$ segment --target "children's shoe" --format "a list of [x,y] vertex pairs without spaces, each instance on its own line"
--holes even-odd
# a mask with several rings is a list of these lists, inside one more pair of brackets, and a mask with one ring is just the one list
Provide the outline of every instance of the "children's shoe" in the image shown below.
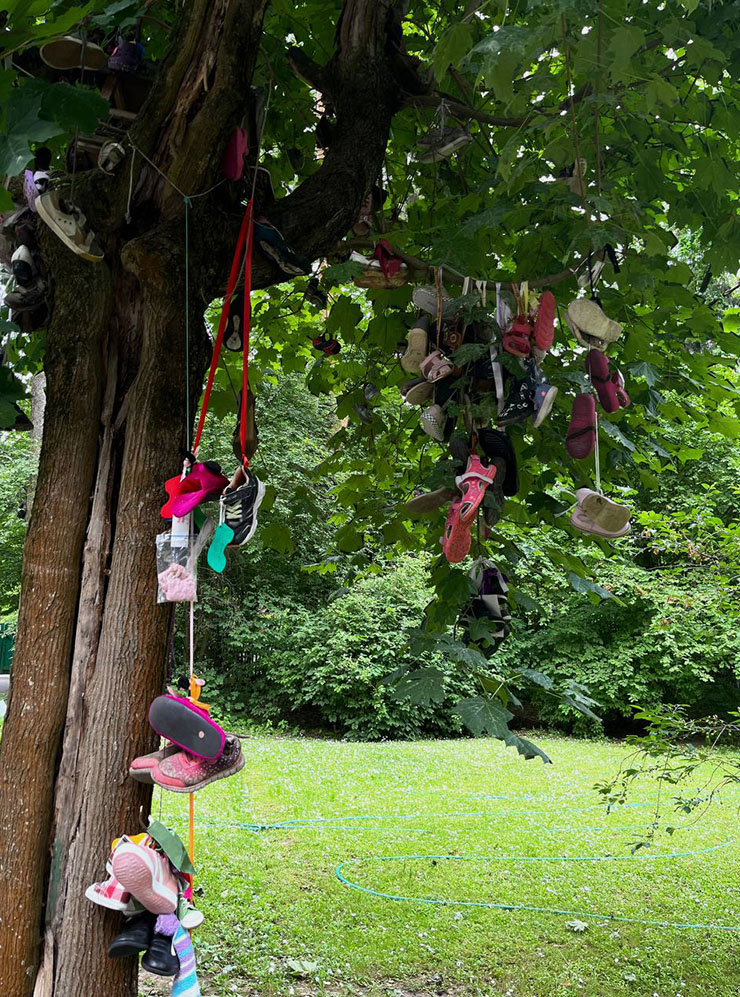
[[498,425],[508,425],[524,421],[534,415],[534,401],[532,389],[525,379],[513,379],[510,383],[509,394],[506,402],[498,417]]
[[620,405],[616,386],[613,381],[609,369],[609,363],[605,354],[597,349],[591,349],[587,355],[585,366],[592,385],[596,391],[600,402],[605,412],[610,413],[616,412]]
[[122,163],[126,156],[126,149],[120,142],[112,141],[107,141],[101,147],[98,156],[98,165],[102,171],[110,175],[114,174],[118,166]]
[[338,354],[341,350],[341,344],[337,339],[325,332],[320,336],[312,338],[312,344],[314,348],[326,356],[330,356]]
[[472,599],[469,607],[465,614],[465,619],[488,619],[496,625],[496,630],[489,635],[497,642],[501,642],[509,635],[511,616],[508,598],[508,584],[506,578],[492,562],[478,559],[471,568],[470,577],[477,590],[477,596]]
[[444,554],[449,563],[461,563],[469,553],[472,541],[471,537],[470,524],[463,521],[460,514],[463,501],[462,495],[451,502],[446,522],[443,535],[440,539]]
[[597,425],[596,398],[590,393],[582,393],[574,399],[570,423],[567,429],[565,447],[568,454],[575,459],[584,459],[591,455],[595,449]]
[[[170,868],[169,861],[158,851],[124,840],[116,850],[112,859],[113,875],[125,889],[149,911],[156,914],[165,914],[175,912],[178,894],[176,880]],[[167,758],[162,764],[167,764]]]
[[178,899],[177,916],[180,923],[184,929],[190,931],[195,929],[203,923],[204,919],[204,914],[192,904],[190,900],[181,893]]
[[140,43],[129,41],[119,37],[115,48],[108,59],[108,69],[114,72],[136,73],[140,68],[144,57],[144,48]]
[[182,793],[191,793],[196,792],[213,782],[235,774],[243,768],[245,763],[239,738],[234,735],[227,735],[223,752],[218,758],[211,760],[197,758],[183,751],[169,757],[156,766],[152,774],[154,782],[158,785],[173,792]]
[[230,303],[224,335],[223,342],[227,349],[233,352],[243,352],[243,321],[245,301],[243,291],[239,290],[234,295]]
[[421,419],[421,425],[423,430],[434,439],[440,442],[444,441],[447,424],[448,419],[441,405],[437,404],[433,404],[422,412]]
[[463,523],[469,525],[473,522],[484,497],[487,488],[493,481],[496,475],[496,469],[494,465],[487,466],[483,464],[478,456],[474,454],[469,457],[466,470],[463,474],[456,477],[455,482],[462,496],[459,508],[459,516]]
[[229,546],[240,547],[252,539],[257,527],[257,514],[265,494],[265,486],[250,469],[246,471],[240,468],[221,497],[221,509],[222,521],[233,530],[234,537]]
[[533,330],[533,336],[536,347],[543,352],[547,352],[552,346],[554,339],[554,327],[556,307],[555,297],[551,291],[544,291],[540,298]]
[[403,399],[407,404],[414,405],[421,405],[432,397],[434,393],[434,386],[424,378],[417,378],[408,382],[401,386],[401,392]]
[[428,348],[429,319],[424,316],[419,316],[407,335],[407,349],[400,361],[401,366],[404,371],[411,374],[420,374],[420,365],[427,356]]
[[528,389],[532,390],[533,412],[533,426],[538,428],[550,414],[556,397],[558,393],[558,389],[550,384],[536,362],[532,360],[529,365],[527,376],[525,380]]
[[632,515],[632,511],[629,507],[616,502],[597,491],[586,488],[577,489],[576,495],[578,506],[589,519],[611,535],[620,536],[624,527],[628,525]]
[[[250,389],[247,396],[246,434],[245,445],[245,456],[250,460],[258,448],[258,433],[256,421],[256,404],[254,392]],[[242,459],[241,446],[241,413],[242,391],[240,390],[237,397],[237,415],[235,427],[232,436],[232,450],[237,461],[241,464]]]
[[150,943],[141,961],[141,967],[147,972],[164,977],[172,977],[178,973],[180,966],[178,957],[174,949],[172,936],[176,928],[176,918],[173,926],[168,915],[157,917]]
[[587,534],[595,535],[607,539],[611,539],[623,537],[629,533],[631,529],[631,525],[628,521],[621,529],[614,531],[610,530],[597,523],[588,516],[579,504],[577,505],[571,514],[570,519],[571,525],[581,532]]
[[73,204],[62,200],[58,191],[51,189],[36,199],[36,209],[39,216],[72,251],[83,258],[93,262],[103,261],[104,254],[97,244],[94,233],[88,229],[85,216],[81,210]]
[[507,434],[493,428],[485,427],[478,430],[478,437],[480,445],[488,461],[503,460],[505,464],[505,468],[502,481],[503,495],[511,497],[516,495],[519,490],[519,480],[516,456],[513,445]]
[[153,784],[153,780],[150,773],[157,763],[170,755],[182,749],[178,745],[172,744],[168,744],[163,748],[145,755],[135,758],[131,763],[129,767],[129,776],[136,781],[147,784]]
[[120,958],[130,956],[137,956],[148,949],[153,936],[155,916],[148,911],[144,912],[126,921],[122,930],[115,936],[108,949],[108,957],[113,958]]
[[443,486],[431,492],[416,495],[406,503],[406,508],[409,513],[414,516],[419,515],[434,511],[450,502],[458,494],[457,490],[447,486]]
[[423,151],[415,157],[418,163],[432,163],[448,158],[457,151],[471,142],[472,138],[467,128],[447,126],[448,127],[432,129],[418,139],[417,144]]
[[627,408],[631,403],[631,399],[625,388],[625,382],[620,370],[616,370],[612,375],[611,379],[616,389],[618,403],[621,408]]
[[[185,697],[165,693],[155,698],[150,706],[148,716],[149,722],[155,732],[192,754],[208,760],[217,758],[223,750],[226,738],[225,732],[210,716],[207,710]],[[161,763],[158,762],[149,768],[152,774]]]
[[61,70],[87,69],[93,71],[100,71],[105,70],[107,63],[107,58],[103,49],[95,43],[88,41],[83,42],[82,38],[74,36],[65,36],[45,43],[40,48],[40,57],[44,63],[54,69]]
[[[227,478],[222,474],[220,465],[212,461],[207,461],[194,464],[189,474],[180,481],[176,492],[160,511],[165,518],[184,518],[200,504],[216,497],[222,493],[229,483]],[[169,508],[169,512],[164,511]]]
[[25,286],[20,285],[5,295],[4,302],[6,306],[14,311],[21,312],[32,311],[45,303],[46,293],[46,285],[41,277],[36,277],[29,285]]
[[33,281],[36,271],[36,267],[31,250],[26,245],[20,245],[14,252],[11,258],[11,269],[17,283],[23,287],[29,286]]
[[456,367],[448,357],[441,351],[437,349],[424,358],[419,366],[420,373],[428,381],[434,384],[456,373]]
[[526,358],[531,355],[531,340],[532,330],[528,320],[525,316],[519,315],[511,327],[503,336],[502,343],[503,349],[515,357]]
[[585,298],[579,298],[570,303],[566,312],[566,319],[578,342],[586,348],[593,348],[605,352],[609,345],[620,337],[623,327],[615,321],[607,317],[600,306],[596,301]]
[[110,874],[107,880],[95,883],[88,887],[85,892],[86,898],[94,903],[112,910],[123,911],[127,909],[132,896],[129,890],[123,886],[114,874]]
[[312,270],[310,261],[294,252],[280,231],[266,218],[262,217],[255,220],[254,227],[254,238],[257,244],[267,256],[273,260],[284,273],[293,276],[308,274]]

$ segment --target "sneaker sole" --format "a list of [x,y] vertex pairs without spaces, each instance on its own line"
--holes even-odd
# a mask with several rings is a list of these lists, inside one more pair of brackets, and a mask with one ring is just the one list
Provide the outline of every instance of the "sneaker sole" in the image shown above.
[[149,721],[154,730],[161,736],[178,745],[188,753],[207,760],[213,760],[219,757],[223,750],[225,742],[225,733],[211,721],[174,697],[165,694],[156,698],[152,703],[149,710]]
[[148,849],[141,849],[138,845],[127,848],[125,843],[117,849],[112,861],[115,877],[122,886],[150,912],[158,914],[174,913],[178,899],[177,890],[168,888],[164,882],[158,880],[155,869],[156,853],[151,850],[151,860],[144,853]]
[[223,771],[207,778],[198,783],[183,787],[173,786],[168,784],[156,783],[169,792],[185,794],[195,793],[210,784],[214,782],[233,775],[240,771],[245,766],[245,758],[243,754],[240,754],[238,762],[231,768]]

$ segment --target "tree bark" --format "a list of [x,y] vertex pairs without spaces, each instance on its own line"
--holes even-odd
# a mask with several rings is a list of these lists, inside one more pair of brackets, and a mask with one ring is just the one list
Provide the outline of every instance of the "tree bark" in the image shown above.
[[[190,370],[185,369],[183,202],[180,191],[195,195],[218,184],[223,147],[247,105],[267,0],[194,0],[186,9],[152,95],[131,131],[132,142],[171,180],[170,184],[137,153],[133,165],[133,199],[128,205],[129,159],[116,177],[78,176],[77,193],[104,247],[107,261],[96,266],[75,258],[50,232],[42,232],[42,250],[56,290],[46,356],[47,400],[37,488],[26,544],[12,689],[0,750],[0,993],[13,997],[134,997],[136,960],[107,960],[106,950],[121,919],[84,899],[85,887],[102,877],[112,837],[140,829],[140,808],[150,806],[150,792],[127,777],[129,759],[154,747],[146,707],[164,686],[171,610],[156,604],[155,534],[161,531],[162,482],[176,472],[185,438],[187,377],[196,399],[210,348],[202,319],[205,306],[221,293],[243,207],[222,186],[192,203],[190,262]],[[398,58],[401,0],[346,0],[337,36],[337,51],[325,70],[336,114],[335,139],[320,168],[288,197],[270,207],[270,217],[301,252],[315,259],[327,253],[353,222],[364,195],[380,172],[392,116],[400,101],[392,67]],[[254,284],[262,287],[283,279],[267,259],[255,256]]]

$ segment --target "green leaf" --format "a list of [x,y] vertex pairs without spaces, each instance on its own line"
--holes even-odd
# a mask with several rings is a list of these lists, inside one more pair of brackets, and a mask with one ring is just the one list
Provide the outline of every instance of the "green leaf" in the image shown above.
[[286,526],[276,523],[270,523],[260,531],[260,537],[263,545],[282,554],[289,553],[294,550],[294,544],[292,538],[290,529]]
[[346,296],[342,296],[334,304],[326,321],[326,330],[330,333],[343,333],[345,338],[352,338],[352,334],[362,317],[362,311],[359,305]]
[[445,675],[437,669],[432,667],[425,667],[408,673],[395,683],[393,694],[394,698],[398,700],[409,699],[412,704],[426,706],[443,702],[445,695]]
[[458,67],[471,48],[473,40],[473,30],[472,25],[459,21],[454,23],[440,39],[435,48],[433,59],[434,74],[437,81],[441,82],[446,74],[449,66]]
[[509,734],[508,723],[514,717],[498,700],[476,696],[460,700],[456,705],[453,712],[460,717],[475,736],[479,736],[486,733],[502,739]]

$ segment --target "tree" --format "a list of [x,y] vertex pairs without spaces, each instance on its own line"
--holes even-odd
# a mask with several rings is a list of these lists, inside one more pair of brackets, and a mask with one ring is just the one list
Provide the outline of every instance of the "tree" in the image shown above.
[[[134,994],[133,967],[104,957],[115,923],[109,916],[90,918],[84,897],[113,835],[136,826],[147,792],[125,778],[129,757],[152,748],[145,706],[162,687],[171,614],[155,602],[154,542],[163,480],[174,473],[185,437],[187,383],[195,397],[210,348],[202,315],[222,290],[253,172],[238,186],[220,184],[220,161],[231,130],[246,116],[255,121],[254,80],[271,91],[263,161],[283,195],[274,201],[263,180],[257,185],[258,207],[311,260],[333,256],[381,172],[390,206],[378,223],[417,281],[430,279],[429,264],[442,265],[451,284],[460,280],[452,268],[490,280],[526,280],[576,293],[575,275],[612,245],[623,263],[599,288],[606,310],[631,326],[618,351],[632,377],[635,406],[602,427],[605,477],[618,486],[627,463],[637,462],[647,484],[673,456],[653,415],[702,420],[726,436],[740,433],[734,373],[738,337],[721,329],[714,311],[687,285],[693,274],[672,253],[678,229],[694,232],[707,264],[722,273],[736,267],[740,237],[736,214],[738,13],[734,2],[670,4],[624,0],[533,1],[506,12],[500,3],[411,0],[233,0],[228,4],[195,0],[185,8],[163,0],[154,17],[135,3],[71,7],[62,0],[38,21],[34,7],[12,2],[2,26],[5,55],[71,30],[81,20],[109,35],[138,19],[157,66],[151,93],[130,130],[125,163],[113,177],[94,170],[76,174],[73,189],[106,253],[103,265],[76,259],[50,232],[42,232],[42,248],[54,293],[46,337],[47,407],[35,502],[26,541],[12,694],[0,754],[0,989],[15,996]],[[414,484],[451,473],[399,404],[393,353],[410,317],[408,290],[371,292],[365,311],[352,309],[354,291],[336,298],[328,323],[339,329],[346,347],[336,363],[325,358],[310,373],[311,390],[336,396],[340,428],[325,468],[337,477],[337,542],[355,571],[368,571],[379,548],[436,548],[440,522],[410,530],[403,505]],[[10,67],[0,78],[5,100],[0,170],[11,175],[27,164],[33,144],[53,138],[60,143],[88,125],[92,104],[84,89],[40,81]],[[542,520],[561,530],[565,500],[557,484],[567,403],[562,390],[555,417],[535,438],[516,430],[524,490],[509,512],[522,527]],[[270,290],[259,304],[260,337],[254,352],[265,366],[293,365],[310,350],[304,335],[316,320],[286,323],[278,295]],[[418,128],[426,126],[444,95],[446,112],[472,125],[474,140],[457,158],[427,168],[409,161]],[[469,593],[464,573],[441,564],[433,572],[438,598],[426,613],[429,630],[445,628]],[[582,365],[564,328],[550,376],[562,388],[583,383]],[[505,683],[493,683],[471,726],[501,732]],[[381,387],[380,420],[367,427],[352,413],[367,380]],[[329,126],[328,150],[317,165],[312,134],[319,95]],[[555,178],[583,157],[590,160],[583,196]],[[255,254],[254,287],[268,288],[284,279],[268,258]],[[346,282],[356,268],[342,264],[323,273],[328,288]],[[576,577],[589,571],[575,555],[564,566]],[[191,333],[188,371],[183,330],[186,307]],[[492,552],[512,554],[511,541],[493,539]],[[185,211],[189,211],[189,256],[184,249]],[[578,485],[585,470],[565,462]],[[184,305],[187,261],[191,297]]]

